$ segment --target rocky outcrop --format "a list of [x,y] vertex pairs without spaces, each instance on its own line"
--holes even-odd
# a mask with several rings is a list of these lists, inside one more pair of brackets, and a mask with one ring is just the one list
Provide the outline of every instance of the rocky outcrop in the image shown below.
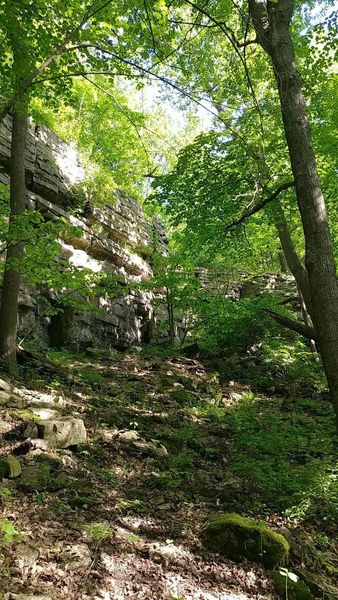
[[[154,321],[154,312],[151,293],[131,292],[128,284],[152,278],[151,257],[155,250],[164,253],[168,252],[164,227],[159,219],[147,220],[141,205],[120,190],[112,191],[109,203],[99,208],[93,207],[87,202],[81,217],[73,215],[67,208],[79,194],[79,189],[85,201],[86,172],[75,149],[45,127],[31,125],[27,138],[26,159],[27,207],[37,210],[47,219],[62,217],[81,231],[81,237],[65,233],[61,241],[63,257],[80,269],[86,268],[96,273],[101,272],[117,276],[127,291],[112,299],[97,297],[90,301],[95,308],[78,314],[69,309],[52,317],[46,317],[42,307],[40,290],[28,286],[23,283],[20,296],[19,334],[39,343],[39,347],[54,346],[72,346],[78,349],[94,346],[108,348],[134,345],[150,339]],[[0,126],[0,182],[7,186],[10,156],[11,119],[7,118]],[[43,290],[43,295],[48,295],[48,290]]]

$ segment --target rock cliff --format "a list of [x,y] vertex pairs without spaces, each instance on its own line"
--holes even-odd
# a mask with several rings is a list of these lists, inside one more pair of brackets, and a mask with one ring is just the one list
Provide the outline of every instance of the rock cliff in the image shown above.
[[[90,310],[77,314],[69,309],[52,317],[44,316],[39,299],[41,290],[31,288],[23,282],[20,296],[19,317],[19,334],[39,342],[40,346],[71,346],[81,349],[91,346],[106,347],[123,347],[149,340],[154,321],[154,313],[151,294],[144,292],[129,292],[128,283],[152,278],[151,257],[154,250],[166,253],[166,238],[163,226],[158,219],[147,220],[141,205],[120,190],[113,191],[108,204],[96,209],[88,203],[80,218],[74,216],[67,210],[75,191],[85,190],[86,174],[76,149],[63,141],[56,134],[45,127],[31,125],[27,138],[26,165],[27,207],[40,211],[46,219],[62,217],[81,230],[81,237],[65,236],[60,241],[64,255],[75,267],[117,275],[126,288],[126,293],[111,300],[97,296],[93,302],[98,310]],[[11,122],[9,117],[0,127],[0,182],[7,185],[10,159]]]

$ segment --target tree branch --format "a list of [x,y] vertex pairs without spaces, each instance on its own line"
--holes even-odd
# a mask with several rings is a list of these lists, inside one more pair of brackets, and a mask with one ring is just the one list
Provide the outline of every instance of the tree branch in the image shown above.
[[[7,102],[0,112],[0,124],[7,114],[8,115],[16,104],[28,90],[38,75],[42,73],[48,66],[54,62],[57,57],[66,52],[73,50],[73,47],[68,48],[68,44],[72,41],[85,26],[89,22],[91,18],[100,12],[110,4],[113,0],[107,0],[105,3],[90,13],[86,13],[81,20],[80,24],[65,36],[64,40],[45,61],[40,64],[24,81],[12,98],[12,99]],[[90,6],[93,7],[95,2]]]
[[280,194],[282,192],[287,189],[291,188],[295,186],[294,180],[281,184],[273,193],[259,202],[251,209],[247,212],[243,214],[240,218],[235,221],[227,226],[224,231],[227,232],[240,225],[250,217],[258,212],[263,208],[269,203],[276,199]]
[[254,29],[256,33],[257,39],[260,45],[268,52],[270,47],[270,39],[269,35],[270,27],[268,15],[265,4],[262,0],[248,0],[249,8],[249,13],[251,17]]
[[314,328],[303,324],[290,318],[280,314],[270,309],[264,309],[264,313],[265,312],[278,323],[283,326],[289,329],[298,333],[307,339],[317,341],[317,334]]

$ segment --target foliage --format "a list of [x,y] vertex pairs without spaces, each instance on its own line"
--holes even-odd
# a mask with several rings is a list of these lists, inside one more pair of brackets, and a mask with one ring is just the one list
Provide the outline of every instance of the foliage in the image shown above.
[[111,528],[107,526],[107,524],[99,522],[95,522],[97,523],[84,524],[83,529],[86,534],[91,542],[96,544],[101,542],[105,539],[111,537],[112,533]]
[[18,539],[18,537],[20,533],[13,524],[12,522],[5,520],[1,520],[0,523],[0,544],[3,543],[11,543]]

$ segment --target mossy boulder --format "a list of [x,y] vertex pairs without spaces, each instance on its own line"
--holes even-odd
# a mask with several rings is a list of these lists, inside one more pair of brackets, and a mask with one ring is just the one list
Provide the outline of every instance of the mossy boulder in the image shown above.
[[9,468],[8,464],[6,460],[1,458],[0,461],[0,480],[4,478],[7,478],[9,474]]
[[47,464],[52,472],[61,469],[63,465],[62,459],[58,456],[54,454],[47,452],[42,452],[42,453],[38,455],[37,461],[40,463]]
[[71,487],[72,483],[72,479],[70,476],[63,472],[59,472],[58,474],[52,474],[52,475],[48,484],[48,491],[57,491],[67,489]]
[[285,574],[275,570],[272,574],[272,580],[276,594],[281,598],[289,600],[313,600],[314,597],[311,593],[309,589],[304,582],[292,573],[292,579],[286,572]]
[[196,402],[197,396],[195,393],[189,390],[183,389],[178,389],[169,393],[172,399],[176,402],[181,405],[188,405],[193,403]]
[[46,489],[49,481],[51,471],[50,466],[46,463],[37,463],[28,466],[23,472],[19,480],[18,484],[21,489],[27,492],[38,492],[42,491]]
[[260,562],[267,567],[271,568],[277,565],[283,565],[287,562],[290,548],[289,544],[282,535],[271,530],[266,523],[256,521],[233,513],[231,514],[220,514],[212,516],[202,535],[204,542],[209,549],[224,555],[235,561],[239,562],[246,559],[251,561]]
[[20,462],[16,457],[11,454],[7,456],[7,462],[9,470],[9,478],[15,478],[20,476],[22,472],[22,470]]

